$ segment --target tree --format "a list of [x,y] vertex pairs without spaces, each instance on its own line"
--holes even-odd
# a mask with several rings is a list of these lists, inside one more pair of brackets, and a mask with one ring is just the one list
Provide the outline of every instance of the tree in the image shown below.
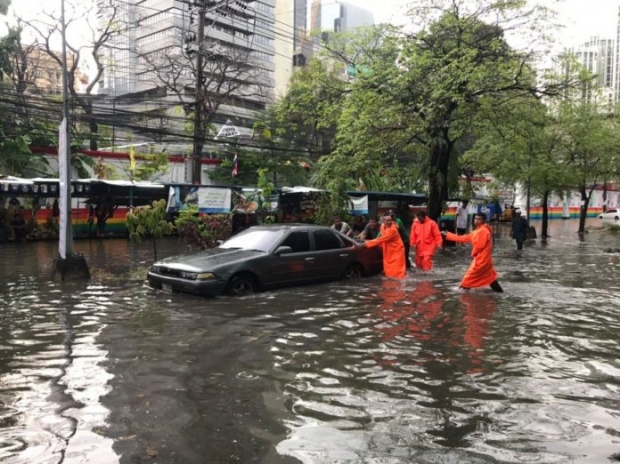
[[460,171],[458,143],[471,135],[472,126],[485,108],[509,105],[517,98],[558,94],[565,84],[544,86],[537,86],[534,73],[529,64],[533,53],[523,53],[508,46],[506,35],[522,25],[533,27],[547,16],[546,10],[536,7],[527,8],[524,2],[508,0],[454,0],[448,3],[438,0],[420,0],[411,11],[412,18],[423,21],[423,28],[414,35],[384,28],[380,41],[381,47],[365,48],[361,58],[361,65],[369,70],[361,73],[350,83],[350,96],[345,100],[338,128],[336,157],[323,163],[326,175],[339,166],[346,166],[350,173],[365,167],[376,170],[385,163],[386,157],[407,162],[418,174],[426,176],[429,199],[429,215],[435,219],[439,216]]
[[566,180],[566,189],[575,189],[580,192],[581,198],[579,229],[579,234],[583,234],[590,200],[594,189],[609,179],[613,178],[619,174],[618,163],[618,146],[620,146],[620,124],[615,116],[604,114],[596,103],[589,103],[585,101],[573,101],[568,99],[562,102],[559,111],[559,119],[564,129],[564,133],[561,142],[561,147],[569,175]]
[[460,160],[477,171],[492,174],[499,182],[509,185],[525,186],[527,190],[527,204],[528,214],[531,193],[542,197],[543,213],[542,238],[548,237],[548,200],[552,192],[561,192],[565,187],[564,177],[566,172],[566,166],[563,162],[560,151],[560,142],[563,136],[563,130],[557,119],[547,107],[534,97],[526,97],[514,101],[512,105],[488,108],[488,114],[475,129],[477,136],[474,146]]
[[[89,146],[91,150],[97,150],[99,137],[99,124],[94,112],[93,104],[95,97],[94,91],[104,73],[103,49],[116,31],[119,8],[119,4],[114,0],[103,0],[96,2],[77,3],[73,4],[65,0],[69,11],[65,23],[68,31],[79,20],[90,33],[89,43],[79,47],[67,43],[68,55],[68,89],[72,100],[83,113],[81,119],[85,121],[89,130]],[[28,20],[21,18],[21,23],[34,32],[48,56],[62,69],[62,54],[51,45],[56,42],[62,31],[62,26],[58,12],[44,12],[39,15],[44,19]],[[95,66],[94,73],[87,77],[84,72],[88,66],[85,59],[86,53]],[[94,24],[96,20],[93,11],[106,15],[106,22]],[[81,84],[85,85],[84,91],[80,92]]]
[[36,155],[32,153],[28,145],[28,138],[23,136],[18,136],[14,137],[4,137],[0,144],[0,173],[6,175],[19,176],[17,177],[28,176],[45,176],[48,172],[49,164],[46,158],[41,155]]
[[296,152],[306,152],[309,159],[315,161],[322,156],[330,154],[333,148],[342,106],[348,93],[347,84],[342,78],[342,63],[333,60],[323,59],[312,59],[308,66],[294,73],[291,79],[288,92],[273,108],[266,120],[280,146]]
[[[251,101],[258,107],[267,103],[270,98],[267,73],[256,52],[252,51],[254,36],[241,34],[235,28],[225,31],[235,36],[234,44],[225,44],[215,38],[210,38],[208,32],[216,24],[207,24],[205,38],[202,44],[197,44],[200,34],[178,30],[174,41],[166,48],[159,50],[142,52],[138,50],[138,70],[144,83],[163,90],[177,99],[189,122],[200,121],[195,131],[193,166],[194,181],[200,181],[201,160],[206,139],[216,135],[213,131],[214,124],[222,106],[241,104]],[[231,17],[243,24],[242,28],[249,31],[253,16],[239,6],[232,5],[216,6],[216,13]],[[190,13],[191,19],[195,21],[195,15],[205,14],[198,8]],[[185,49],[180,47],[180,42],[188,45]]]

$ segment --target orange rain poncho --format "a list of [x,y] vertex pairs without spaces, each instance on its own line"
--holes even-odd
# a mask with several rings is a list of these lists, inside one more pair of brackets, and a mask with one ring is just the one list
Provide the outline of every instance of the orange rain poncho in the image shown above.
[[443,242],[437,223],[433,220],[427,217],[422,224],[416,217],[412,225],[410,237],[410,245],[415,248],[415,263],[417,267],[424,271],[428,271],[432,269],[433,263],[432,258],[437,247],[441,247]]
[[492,237],[491,228],[486,224],[482,224],[469,234],[458,236],[452,233],[448,232],[445,239],[456,242],[469,242],[473,245],[471,256],[473,257],[473,261],[461,282],[460,287],[465,289],[489,286],[497,280],[497,274],[493,266],[492,255]]
[[377,247],[381,246],[383,254],[383,264],[385,276],[396,278],[406,278],[406,268],[404,252],[404,245],[398,231],[398,228],[394,222],[390,227],[381,226],[381,236],[376,239],[364,242],[365,246],[369,248]]

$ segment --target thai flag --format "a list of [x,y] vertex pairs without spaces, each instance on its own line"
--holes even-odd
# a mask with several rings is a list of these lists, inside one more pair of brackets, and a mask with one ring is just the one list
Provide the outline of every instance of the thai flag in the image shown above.
[[232,177],[234,177],[238,176],[239,171],[238,160],[238,156],[236,152],[234,155],[233,162]]

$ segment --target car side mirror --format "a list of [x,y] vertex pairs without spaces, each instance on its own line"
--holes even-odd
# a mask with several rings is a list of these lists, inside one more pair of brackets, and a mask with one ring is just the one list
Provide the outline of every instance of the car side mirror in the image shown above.
[[277,256],[279,256],[283,254],[292,253],[293,249],[289,246],[281,246],[277,248],[274,254]]

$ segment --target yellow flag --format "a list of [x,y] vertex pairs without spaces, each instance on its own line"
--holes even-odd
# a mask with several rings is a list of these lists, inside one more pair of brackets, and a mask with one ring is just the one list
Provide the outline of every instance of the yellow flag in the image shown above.
[[134,149],[133,146],[130,146],[129,151],[129,155],[130,163],[129,167],[130,171],[134,171],[136,166]]

